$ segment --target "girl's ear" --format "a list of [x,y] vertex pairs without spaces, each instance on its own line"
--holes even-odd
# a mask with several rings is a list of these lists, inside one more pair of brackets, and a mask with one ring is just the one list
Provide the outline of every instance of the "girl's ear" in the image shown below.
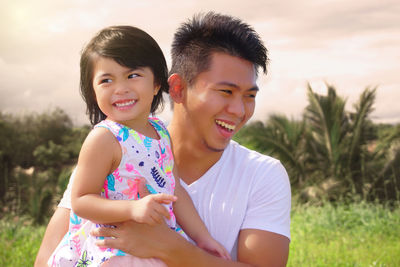
[[168,80],[169,86],[169,93],[171,97],[175,103],[182,103],[183,101],[184,96],[186,88],[185,83],[183,79],[179,74],[175,73],[171,75]]
[[158,93],[161,87],[160,85],[155,85],[154,88],[154,95],[155,97]]

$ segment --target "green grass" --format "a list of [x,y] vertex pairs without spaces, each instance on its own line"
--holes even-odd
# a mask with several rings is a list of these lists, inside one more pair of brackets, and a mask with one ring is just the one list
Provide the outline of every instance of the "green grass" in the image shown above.
[[395,267],[400,266],[400,208],[398,207],[393,210],[378,204],[373,204],[357,203],[359,204],[340,205],[336,207],[330,204],[326,204],[321,207],[314,207],[298,206],[293,209],[292,214],[291,235],[292,239],[290,247],[290,252],[288,266],[391,266]]
[[[357,203],[359,204],[339,205],[335,207],[329,203],[321,207],[298,205],[293,206],[291,234],[292,238],[288,266],[391,266],[395,267],[400,266],[400,206],[391,210],[379,204],[373,204]],[[44,226],[36,227],[17,219],[2,219],[0,223],[0,266],[32,266],[42,238],[45,228]]]
[[0,266],[19,266],[24,267],[33,266],[37,252],[44,234],[45,226],[35,227],[25,223],[24,220],[20,220],[16,219],[0,220]]

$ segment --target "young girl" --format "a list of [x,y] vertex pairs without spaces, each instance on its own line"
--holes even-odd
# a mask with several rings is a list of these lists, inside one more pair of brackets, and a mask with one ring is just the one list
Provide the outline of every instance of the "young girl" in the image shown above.
[[[130,220],[150,224],[162,223],[164,219],[170,228],[186,236],[177,225],[172,209],[173,205],[179,223],[198,246],[229,260],[229,254],[220,244],[211,237],[197,213],[189,196],[182,187],[175,172],[169,134],[161,121],[155,118],[149,118],[149,113],[154,113],[162,101],[162,92],[168,93],[167,72],[166,62],[161,50],[153,38],[138,28],[127,26],[116,26],[103,29],[91,40],[82,53],[80,65],[81,71],[80,87],[91,121],[94,127],[82,145],[72,189],[72,209],[70,219],[69,231],[49,259],[49,266],[114,266],[118,265],[153,266],[166,266],[159,259],[142,259],[128,255],[119,250],[95,246],[96,239],[89,235],[91,229],[100,225]],[[144,178],[150,195],[141,198],[138,193],[139,182]]]

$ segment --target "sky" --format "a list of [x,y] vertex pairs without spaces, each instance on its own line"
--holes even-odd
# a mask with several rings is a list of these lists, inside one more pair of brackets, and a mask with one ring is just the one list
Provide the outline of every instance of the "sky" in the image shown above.
[[[372,118],[375,122],[390,123],[400,123],[400,1],[396,0],[292,0],[249,0],[245,1],[231,0],[104,0],[100,1],[86,0],[34,0],[16,0],[10,1],[0,0],[0,79],[0,111],[4,113],[21,114],[36,112],[42,113],[60,106],[76,124],[88,124],[89,120],[85,113],[85,105],[79,93],[79,60],[81,50],[94,34],[105,27],[113,25],[133,25],[146,31],[160,44],[170,68],[170,46],[175,31],[180,24],[199,12],[213,11],[238,17],[252,26],[262,38],[269,52],[270,60],[268,75],[260,76],[258,80],[259,91],[253,120],[266,121],[271,114],[283,114],[295,119],[301,118],[303,111],[307,104],[307,83],[319,94],[326,94],[326,84],[333,85],[339,95],[347,99],[346,109],[351,112],[363,89],[377,87],[377,95]],[[168,123],[172,115],[168,106],[158,115]]]

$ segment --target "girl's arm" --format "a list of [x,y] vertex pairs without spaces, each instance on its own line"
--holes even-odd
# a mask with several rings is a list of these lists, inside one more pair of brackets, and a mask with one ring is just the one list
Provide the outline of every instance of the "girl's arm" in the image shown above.
[[115,138],[107,129],[101,128],[95,128],[88,136],[82,146],[79,156],[75,179],[73,183],[71,196],[72,208],[77,215],[92,221],[105,224],[130,220],[151,224],[162,222],[164,216],[169,218],[169,213],[161,203],[167,204],[175,200],[174,196],[164,194],[150,195],[137,201],[115,200],[106,199],[100,196],[106,176],[118,167],[122,156],[122,152],[119,143]]
[[187,235],[189,235],[192,240],[196,242],[199,247],[204,249],[213,254],[221,257],[226,259],[230,259],[230,255],[224,247],[214,239],[212,237],[208,231],[205,225],[198,214],[188,193],[181,185],[177,174],[174,166],[175,184],[175,194],[178,200],[173,204],[174,212],[178,223],[182,228]]

